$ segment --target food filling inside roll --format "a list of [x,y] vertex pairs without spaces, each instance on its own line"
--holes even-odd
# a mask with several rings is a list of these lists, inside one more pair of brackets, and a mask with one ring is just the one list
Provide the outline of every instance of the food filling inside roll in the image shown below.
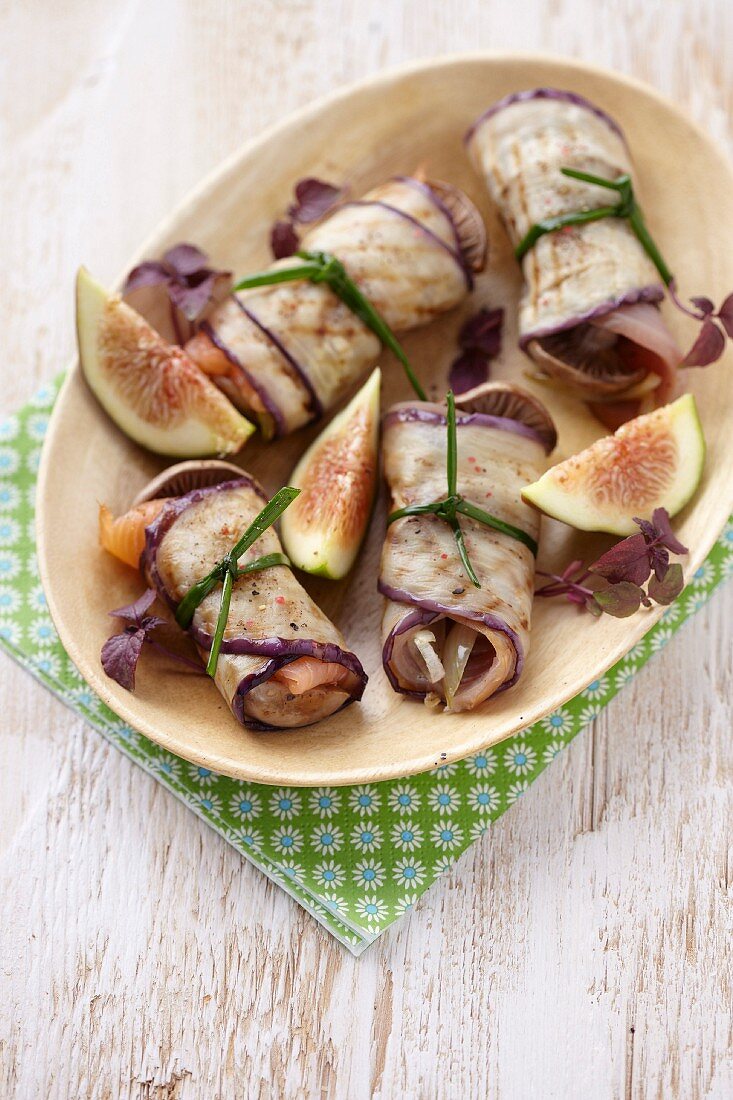
[[441,615],[424,625],[419,625],[396,636],[392,655],[392,668],[400,680],[437,701],[444,699],[449,709],[470,710],[489,698],[511,677],[516,661],[516,650],[510,639],[503,632],[480,629]]

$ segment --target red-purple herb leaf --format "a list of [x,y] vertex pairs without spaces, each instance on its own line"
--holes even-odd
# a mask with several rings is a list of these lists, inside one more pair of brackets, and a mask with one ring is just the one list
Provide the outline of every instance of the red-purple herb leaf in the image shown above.
[[674,554],[683,555],[688,554],[688,549],[678,540],[671,527],[671,522],[667,509],[660,507],[653,511],[651,522],[634,516],[634,522],[638,524],[648,542],[657,542],[665,547]]
[[721,356],[725,348],[725,337],[719,326],[707,317],[703,322],[696,340],[682,362],[683,367],[704,367],[718,360]]
[[500,352],[504,312],[502,308],[490,310],[483,308],[465,322],[459,334],[459,345],[463,350],[474,349],[484,352],[489,358],[495,358]]
[[275,259],[281,259],[293,255],[299,247],[300,240],[291,221],[278,220],[272,227],[270,237],[270,245],[272,253]]
[[489,364],[488,359],[484,352],[474,348],[470,348],[464,351],[455,359],[450,368],[449,375],[449,387],[456,395],[464,393],[487,381],[489,374]]
[[185,279],[207,269],[208,255],[196,246],[186,242],[181,242],[164,253],[163,262],[168,265],[179,278]]
[[291,220],[300,224],[308,224],[317,220],[338,203],[344,193],[343,189],[324,181],[314,178],[306,178],[299,181],[295,187],[295,202],[288,207],[287,213]]
[[653,575],[648,584],[648,594],[657,604],[667,605],[673,602],[683,589],[684,583],[683,573],[681,563],[675,563],[670,564],[663,577],[659,578]]
[[134,691],[136,666],[146,638],[146,629],[129,627],[124,632],[112,636],[104,643],[101,653],[101,663],[107,675],[127,690]]
[[704,316],[708,316],[714,313],[714,303],[709,298],[702,296],[692,297],[690,300],[701,312]]
[[643,595],[643,591],[639,586],[628,581],[621,581],[594,593],[594,600],[602,611],[615,617],[627,617],[638,611]]
[[139,626],[144,618],[147,612],[157,597],[157,592],[153,589],[147,589],[138,599],[131,604],[109,612],[110,616],[124,620],[126,622]]
[[490,310],[483,308],[465,322],[459,334],[458,342],[462,352],[452,363],[449,373],[449,383],[453,393],[464,393],[487,381],[489,374],[489,363],[500,354],[502,338],[503,309]]
[[733,292],[726,297],[716,315],[720,321],[729,337],[733,340]]
[[210,305],[225,296],[231,284],[231,273],[216,269],[208,265],[208,256],[194,245],[182,242],[169,249],[161,261],[147,261],[137,266],[129,273],[123,292],[130,302],[164,338],[176,343],[183,343],[195,332],[195,324],[202,319]]
[[651,569],[648,552],[648,544],[643,534],[637,534],[628,537],[615,545],[588,567],[590,571],[604,577],[614,584],[625,580],[639,587],[648,579]]

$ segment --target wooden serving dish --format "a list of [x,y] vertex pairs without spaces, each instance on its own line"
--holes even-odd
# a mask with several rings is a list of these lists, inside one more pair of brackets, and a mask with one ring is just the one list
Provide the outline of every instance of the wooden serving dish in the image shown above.
[[[141,578],[100,551],[97,541],[98,501],[122,512],[143,483],[166,464],[136,447],[117,430],[91,395],[75,363],[69,373],[55,409],[42,460],[38,491],[38,559],[50,609],[63,643],[89,684],[124,720],[172,752],[222,773],[258,782],[299,785],[356,783],[417,773],[499,741],[561,706],[627,652],[662,615],[659,607],[625,620],[592,618],[561,601],[535,601],[531,651],[519,684],[472,714],[437,714],[394,693],[383,674],[380,657],[381,598],[375,590],[384,525],[384,499],[379,500],[367,542],[352,576],[340,583],[305,579],[307,588],[338,624],[371,676],[363,702],[316,726],[299,730],[261,733],[240,728],[211,681],[180,672],[150,653],[140,665],[136,694],[128,694],[102,673],[99,650],[110,629],[108,609],[127,603],[141,591]],[[217,264],[242,275],[267,263],[269,226],[288,204],[295,181],[309,175],[348,183],[356,195],[390,175],[426,168],[428,175],[463,186],[485,215],[490,241],[490,263],[469,303],[430,327],[403,339],[409,355],[435,394],[443,393],[459,325],[480,304],[505,306],[504,351],[492,375],[522,381],[531,363],[516,348],[515,308],[521,281],[507,238],[463,149],[462,133],[485,107],[511,90],[543,85],[574,89],[608,110],[623,125],[635,158],[639,188],[651,230],[678,276],[682,293],[705,293],[717,301],[733,286],[733,174],[723,156],[700,131],[650,89],[627,78],[552,58],[479,55],[422,63],[358,84],[294,115],[250,144],[209,177],[129,261],[159,254],[175,241],[190,240],[207,250]],[[674,525],[690,552],[683,565],[688,578],[704,559],[731,510],[733,459],[730,402],[732,353],[709,370],[690,370],[687,382],[697,398],[709,449],[702,487]],[[296,460],[319,429],[313,426],[269,447],[250,443],[237,460],[273,491],[286,482]],[[581,405],[538,387],[558,425],[561,440],[552,460],[559,461],[603,433]],[[575,556],[593,560],[612,541],[606,536],[583,535],[545,519],[542,530],[541,566],[563,565]],[[409,395],[400,367],[385,353],[383,407]],[[692,342],[694,326],[664,305],[682,347]]]

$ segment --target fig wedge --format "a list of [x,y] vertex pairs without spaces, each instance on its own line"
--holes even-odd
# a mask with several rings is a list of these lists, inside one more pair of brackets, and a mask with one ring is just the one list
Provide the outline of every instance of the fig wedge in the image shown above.
[[328,425],[305,452],[287,483],[303,491],[283,515],[281,522],[281,537],[286,552],[294,565],[308,573],[341,580],[352,567],[367,529],[375,494],[377,476],[381,373],[378,367],[350,402]]
[[552,467],[537,481],[522,491],[522,498],[548,515],[581,530],[602,531],[625,536],[637,532],[633,517],[649,518],[655,508],[664,507],[672,517],[687,504],[698,487],[705,462],[705,441],[694,397],[686,394],[673,403],[629,421],[613,435],[601,438],[585,450]]
[[255,429],[179,347],[168,344],[148,323],[118,296],[109,293],[82,267],[78,274],[76,291],[77,333],[81,367],[89,386],[109,416],[126,435],[144,447],[159,454],[180,457],[195,457],[238,452]]

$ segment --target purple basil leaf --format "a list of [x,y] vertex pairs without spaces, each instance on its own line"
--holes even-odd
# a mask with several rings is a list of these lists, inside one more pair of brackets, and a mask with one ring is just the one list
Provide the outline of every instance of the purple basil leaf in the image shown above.
[[733,292],[726,297],[718,311],[717,316],[724,328],[728,336],[733,340]]
[[104,644],[101,653],[101,663],[107,675],[127,690],[134,691],[135,681],[135,671],[145,640],[145,630],[141,629],[135,630],[128,628],[125,632],[111,636]]
[[702,296],[697,297],[693,297],[689,300],[706,316],[713,314],[714,310],[714,303],[709,298]]
[[619,542],[588,567],[590,571],[604,577],[613,583],[626,581],[638,586],[642,585],[647,579],[651,570],[646,539],[643,534],[636,534]]
[[669,515],[665,508],[661,507],[654,510],[652,517],[652,521],[655,531],[656,536],[662,544],[670,551],[675,554],[684,555],[688,553],[688,549],[677,539],[671,527],[671,523]]
[[181,310],[189,321],[193,321],[203,312],[211,298],[219,273],[212,271],[207,271],[201,276],[197,275],[189,278],[190,285],[183,285],[179,282],[171,282],[168,293],[171,301],[177,308]]
[[156,261],[147,261],[138,265],[130,271],[123,289],[123,294],[143,286],[150,286],[168,283],[171,278],[171,272],[164,263]]
[[157,596],[155,589],[147,589],[138,599],[131,604],[109,612],[110,616],[121,619],[132,624],[139,625],[150,607],[151,607]]
[[299,247],[300,241],[291,221],[280,221],[274,223],[270,236],[270,244],[272,253],[275,259],[285,258],[294,254]]
[[296,202],[290,205],[287,212],[289,217],[294,221],[301,224],[308,224],[317,220],[337,203],[343,193],[343,189],[316,178],[306,178],[298,182],[295,187],[295,194]]
[[463,350],[474,349],[482,351],[490,358],[495,358],[500,352],[504,312],[502,308],[491,310],[483,308],[465,322],[459,334],[459,345]]
[[656,579],[660,582],[664,577],[669,567],[669,551],[664,547],[659,545],[655,545],[649,548],[649,561]]
[[648,594],[657,604],[667,605],[673,602],[684,588],[684,581],[681,563],[674,563],[669,566],[663,579],[652,576],[648,585]]
[[603,612],[600,604],[596,601],[595,596],[588,598],[585,602],[585,607],[593,616],[597,618],[601,616]]
[[489,366],[488,359],[484,352],[477,349],[472,348],[462,352],[452,363],[449,373],[449,385],[454,394],[462,394],[487,381],[489,374]]
[[176,275],[184,279],[200,271],[208,271],[208,255],[197,247],[189,243],[182,242],[174,246],[165,253],[163,258],[164,262],[172,268]]
[[693,367],[704,367],[718,360],[725,350],[725,337],[722,331],[713,321],[708,318],[703,322],[697,338],[682,362],[682,366]]
[[635,613],[639,608],[643,591],[637,585],[627,581],[622,581],[594,593],[594,599],[602,611],[615,617],[627,617]]

